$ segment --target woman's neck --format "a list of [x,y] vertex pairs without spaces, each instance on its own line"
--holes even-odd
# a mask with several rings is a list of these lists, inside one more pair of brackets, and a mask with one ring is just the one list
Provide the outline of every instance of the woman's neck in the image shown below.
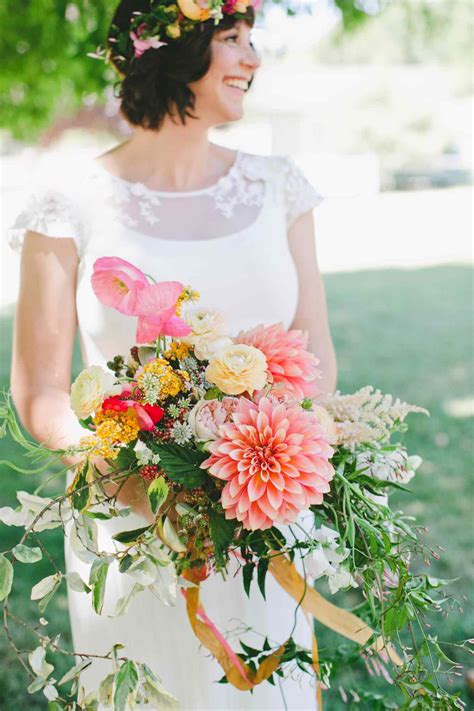
[[235,159],[235,152],[209,142],[207,132],[189,122],[184,126],[173,124],[167,120],[158,132],[138,128],[130,139],[104,154],[98,160],[106,170],[127,181],[144,183],[151,189],[159,191],[190,191],[205,188],[213,184],[229,170]]

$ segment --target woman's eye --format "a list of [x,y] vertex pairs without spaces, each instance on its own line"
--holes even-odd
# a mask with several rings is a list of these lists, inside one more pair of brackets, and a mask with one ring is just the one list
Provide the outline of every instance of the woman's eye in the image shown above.
[[236,40],[238,39],[238,35],[232,35],[234,36],[229,36],[226,38],[226,42],[228,40]]

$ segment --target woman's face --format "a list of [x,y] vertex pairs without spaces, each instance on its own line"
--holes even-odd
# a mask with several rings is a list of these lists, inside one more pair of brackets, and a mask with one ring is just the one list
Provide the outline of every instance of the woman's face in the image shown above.
[[243,21],[239,21],[232,28],[215,33],[211,41],[211,63],[207,74],[199,80],[188,85],[196,95],[195,113],[210,125],[216,125],[240,119],[243,114],[243,99],[250,81],[260,64],[260,60],[255,51],[251,42],[251,28]]

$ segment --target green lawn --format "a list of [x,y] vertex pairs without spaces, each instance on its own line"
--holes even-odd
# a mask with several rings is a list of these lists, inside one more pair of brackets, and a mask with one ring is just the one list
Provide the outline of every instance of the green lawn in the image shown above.
[[[472,418],[449,415],[449,405],[454,400],[474,397],[472,372],[471,327],[472,271],[467,267],[439,267],[413,271],[395,270],[373,271],[325,276],[331,325],[339,362],[339,390],[349,392],[369,383],[410,402],[425,406],[431,413],[431,417],[411,415],[408,421],[411,426],[406,440],[410,451],[422,455],[424,462],[411,486],[416,496],[398,495],[397,503],[429,528],[425,541],[431,544],[440,543],[446,550],[440,561],[432,560],[432,572],[444,578],[461,578],[452,585],[452,594],[462,602],[463,611],[433,619],[433,633],[450,642],[473,636],[474,624],[471,605],[462,598],[470,595],[472,568],[471,554],[472,532]],[[45,709],[47,705],[42,694],[28,695],[24,689],[25,677],[8,645],[4,636],[0,634],[0,708],[6,711]],[[36,604],[28,601],[28,589],[44,574],[39,564],[29,566],[18,564],[12,606],[21,616],[37,619]],[[12,311],[0,314],[0,383],[3,388],[8,386]],[[14,503],[16,488],[33,489],[36,482],[5,469],[2,474],[2,505]],[[63,639],[70,640],[64,591],[50,605],[47,616],[55,633],[61,632]],[[62,557],[62,539],[57,530],[49,533],[49,548],[59,562]],[[1,526],[2,548],[7,550],[18,537],[19,530]],[[348,707],[335,694],[327,698],[326,707],[334,711]],[[2,439],[0,459],[11,458],[16,454],[8,441]],[[17,635],[19,648],[29,646],[28,639],[21,632]],[[321,639],[323,648],[331,639],[323,634]],[[469,660],[457,655],[454,649],[455,658],[469,665]],[[453,681],[453,688],[462,687],[462,679]]]

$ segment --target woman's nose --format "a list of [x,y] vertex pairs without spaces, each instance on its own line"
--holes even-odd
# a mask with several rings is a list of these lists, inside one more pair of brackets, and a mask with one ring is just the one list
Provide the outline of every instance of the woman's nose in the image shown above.
[[242,60],[243,63],[255,70],[261,65],[261,60],[259,55],[256,51],[252,45],[246,51],[244,56]]

